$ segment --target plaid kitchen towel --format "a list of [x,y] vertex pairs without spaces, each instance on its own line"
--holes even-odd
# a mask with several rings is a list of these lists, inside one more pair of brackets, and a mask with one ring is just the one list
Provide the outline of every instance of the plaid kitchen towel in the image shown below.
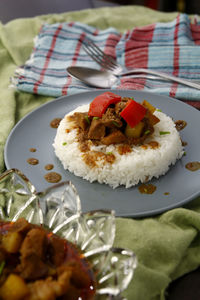
[[[35,46],[29,60],[21,67],[17,69],[13,81],[19,90],[37,94],[52,96],[57,97],[63,95],[68,95],[92,89],[77,80],[71,78],[67,73],[66,68],[69,66],[85,66],[99,69],[101,67],[87,55],[83,48],[84,41],[90,40],[97,44],[104,52],[112,56],[122,65],[129,67],[137,67],[148,68],[164,72],[188,79],[200,80],[200,23],[195,17],[193,23],[186,14],[180,14],[174,21],[167,23],[158,23],[149,25],[142,27],[137,27],[122,34],[113,28],[102,30],[83,24],[77,22],[59,23],[51,25],[46,24],[42,26],[39,34],[35,40]],[[190,88],[180,84],[143,78],[134,78],[128,76],[119,78],[117,82],[112,87],[112,89],[128,89],[149,91],[178,98],[200,109],[200,90]]]

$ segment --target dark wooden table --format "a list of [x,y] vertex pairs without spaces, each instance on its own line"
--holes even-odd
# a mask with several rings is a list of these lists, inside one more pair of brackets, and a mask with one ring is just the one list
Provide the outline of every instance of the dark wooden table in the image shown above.
[[168,295],[167,294],[166,300],[200,300],[200,268],[198,268],[198,269],[192,272],[187,274],[171,283],[167,291]]

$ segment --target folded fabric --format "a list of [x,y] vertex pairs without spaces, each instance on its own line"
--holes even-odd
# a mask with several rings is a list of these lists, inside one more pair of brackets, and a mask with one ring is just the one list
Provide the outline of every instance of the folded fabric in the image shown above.
[[[174,21],[167,23],[158,23],[149,25],[142,27],[137,27],[122,34],[113,28],[102,30],[76,22],[58,23],[51,25],[46,24],[42,26],[41,30],[35,41],[35,46],[32,55],[25,65],[17,69],[14,81],[18,90],[24,91],[32,93],[57,97],[63,95],[71,94],[91,89],[87,85],[83,84],[79,81],[71,78],[67,73],[66,68],[74,65],[91,67],[99,69],[101,67],[87,55],[83,48],[83,44],[85,40],[90,40],[97,44],[104,52],[113,56],[122,65],[129,67],[141,67],[161,71],[181,77],[189,79],[200,80],[200,25],[196,18],[193,24],[186,14],[180,14]],[[190,103],[200,109],[200,90],[199,90],[175,83],[144,78],[133,78],[129,77],[121,77],[112,87],[112,89],[129,89],[149,91],[178,98]]]

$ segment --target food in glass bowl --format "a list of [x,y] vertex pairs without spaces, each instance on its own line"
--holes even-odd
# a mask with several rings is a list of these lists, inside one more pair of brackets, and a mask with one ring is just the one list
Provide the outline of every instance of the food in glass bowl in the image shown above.
[[[113,247],[115,235],[115,216],[114,211],[101,210],[82,213],[80,198],[75,188],[71,182],[62,182],[51,187],[41,192],[36,192],[35,188],[24,174],[16,169],[11,169],[0,175],[0,218],[2,221],[0,224],[0,239],[1,243],[0,250],[0,292],[0,299],[7,300],[6,296],[2,296],[2,290],[6,291],[6,285],[10,286],[18,277],[24,288],[23,279],[35,291],[42,293],[42,289],[38,287],[41,283],[46,288],[46,283],[54,286],[54,295],[62,285],[62,279],[66,276],[67,282],[64,288],[69,287],[68,293],[71,295],[58,296],[58,299],[75,299],[79,300],[90,299],[100,300],[117,299],[126,288],[132,279],[134,271],[137,265],[137,260],[133,252],[126,249]],[[35,246],[38,247],[43,239],[46,248],[46,242],[52,248],[59,250],[59,256],[54,256],[52,251],[47,251],[47,259],[43,260],[41,251],[35,255]],[[28,256],[33,254],[33,259],[36,264],[32,264],[27,277],[24,267],[27,252],[24,244],[29,245],[28,250]],[[16,267],[14,273],[7,272],[10,262],[5,256],[14,257],[16,252],[19,253],[17,261],[13,261]],[[36,245],[31,244],[30,236],[34,237],[38,232],[42,233],[43,238],[36,237]],[[40,297],[30,299],[45,300],[57,299],[55,295],[45,299],[40,293]],[[8,298],[11,300],[28,299],[28,294],[22,298]],[[41,275],[40,271],[47,273],[48,279],[44,279]],[[63,259],[62,253],[65,257],[65,254],[70,256],[70,261]],[[68,275],[65,272],[68,267],[70,269]],[[62,252],[63,246],[67,252]],[[11,274],[11,283],[8,275]],[[52,286],[47,289],[49,293]],[[27,228],[31,229],[26,234]],[[23,280],[19,278],[21,273]],[[79,280],[81,276],[81,287]],[[27,291],[27,286],[25,285],[26,293]],[[37,277],[39,274],[39,278],[31,279]],[[35,269],[35,273],[31,271]]]
[[107,184],[114,188],[123,185],[128,188],[142,182],[146,182],[150,180],[154,177],[158,177],[165,174],[176,161],[181,158],[184,152],[179,134],[172,119],[162,112],[158,110],[146,100],[140,103],[129,97],[122,97],[111,92],[106,92],[97,96],[91,103],[80,106],[66,115],[59,124],[53,145],[56,155],[62,163],[63,167],[78,176],[82,177],[91,182],[96,181]]
[[5,300],[32,300],[61,299],[78,300],[76,299],[89,300],[94,299],[96,286],[96,280],[90,264],[86,259],[78,247],[66,240],[48,231],[41,226],[35,225],[22,218],[14,222],[8,222],[0,221],[0,299]]

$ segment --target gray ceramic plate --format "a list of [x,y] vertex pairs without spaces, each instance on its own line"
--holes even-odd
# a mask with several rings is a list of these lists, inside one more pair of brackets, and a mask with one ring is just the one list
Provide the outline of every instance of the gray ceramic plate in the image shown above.
[[[5,149],[5,162],[8,169],[12,168],[16,168],[22,171],[29,179],[39,192],[52,185],[45,180],[43,176],[48,172],[44,169],[45,165],[50,163],[54,165],[53,171],[60,173],[63,181],[70,180],[75,186],[80,196],[83,211],[105,209],[114,209],[117,216],[124,216],[141,217],[160,213],[167,210],[177,207],[182,206],[200,194],[200,170],[195,172],[188,171],[184,166],[187,162],[200,160],[200,141],[199,137],[200,121],[200,114],[198,110],[177,100],[167,97],[139,91],[113,91],[122,96],[126,96],[135,97],[135,100],[140,102],[145,99],[164,112],[169,115],[175,120],[184,120],[189,124],[180,132],[182,140],[188,143],[185,149],[187,155],[185,156],[172,167],[166,175],[152,181],[157,188],[153,194],[141,194],[137,186],[127,189],[120,187],[114,190],[105,184],[91,183],[64,170],[60,162],[55,156],[52,145],[57,130],[50,127],[50,122],[55,118],[62,118],[68,112],[76,108],[77,106],[91,102],[97,95],[103,92],[103,90],[98,91],[92,91],[74,95],[62,97],[43,105],[23,118],[14,128],[8,137]],[[27,159],[31,157],[39,158],[39,164],[34,166],[28,164]],[[37,149],[34,154],[28,150],[33,147]]]

